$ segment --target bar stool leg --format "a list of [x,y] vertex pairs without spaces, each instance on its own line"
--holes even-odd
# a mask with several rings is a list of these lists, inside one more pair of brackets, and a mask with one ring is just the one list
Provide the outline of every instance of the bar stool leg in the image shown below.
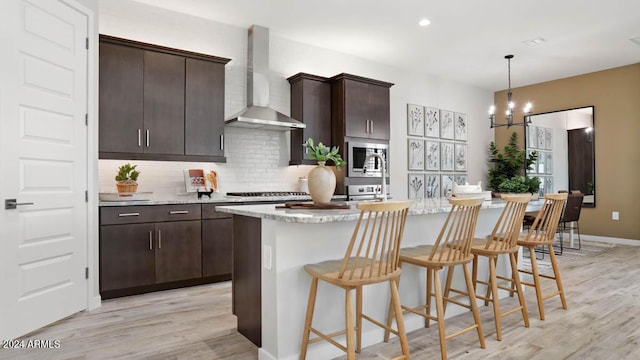
[[436,300],[437,322],[438,323],[439,339],[441,350],[441,356],[442,360],[447,360],[446,343],[446,338],[444,318],[443,297],[441,285],[439,275],[440,270],[436,270],[438,271],[434,271],[434,280]]
[[392,301],[394,308],[395,315],[397,324],[397,328],[401,347],[403,355],[405,360],[410,360],[409,348],[404,323],[399,294],[397,286],[399,282],[399,278],[395,280],[390,280],[391,294]]
[[477,332],[481,347],[481,348],[485,349],[485,341],[482,328],[477,305],[476,301],[475,292],[474,286],[468,269],[466,264],[462,264],[464,273],[471,308],[475,323],[477,326]]
[[[426,281],[426,302],[425,313],[429,315],[430,315],[431,311],[432,293],[433,280],[434,270],[430,268],[427,268]],[[430,327],[430,319],[427,317],[425,317],[425,327],[428,328]]]
[[490,269],[490,273],[491,291],[495,322],[496,330],[497,340],[502,341],[501,322],[501,317],[500,306],[499,302],[496,271],[496,262],[497,258],[492,256],[493,257],[489,257]]
[[355,341],[354,336],[355,334],[352,304],[351,295],[351,288],[345,289],[346,293],[345,300],[345,312],[347,352],[347,360],[355,360]]
[[[541,287],[539,274],[537,265],[537,261],[534,255],[534,248],[530,246],[531,261],[532,275],[534,283],[536,294],[537,299],[540,318],[542,320],[544,320],[544,307]],[[550,255],[553,251],[553,248],[554,247],[550,246]]]
[[443,310],[446,314],[446,309],[448,302],[447,298],[448,299],[452,282],[454,273],[455,273],[455,266],[449,266],[447,270],[447,276],[445,284],[445,289],[443,299],[444,303],[443,304]]
[[[390,332],[388,328],[390,328],[392,324],[392,320],[394,316],[397,317],[397,314],[395,314],[395,309],[392,300],[389,304],[389,308],[388,312],[387,321],[386,326],[387,324],[387,329],[386,330],[385,328],[384,342],[388,342],[390,337]],[[396,289],[400,288],[399,287],[400,277],[396,278],[398,279],[392,280],[396,282]],[[400,313],[402,316],[402,312],[400,308]],[[399,264],[399,265],[400,269],[402,263]]]
[[551,255],[550,255],[552,267],[553,268],[554,276],[560,296],[563,309],[567,310],[567,306],[563,288],[559,272],[559,269],[557,265],[555,254]]
[[307,311],[305,319],[305,324],[304,326],[302,343],[300,355],[300,360],[304,360],[306,357],[306,355],[310,333],[311,325],[313,317],[314,310],[317,291],[318,283],[318,278],[314,277],[311,282],[309,299],[308,300]]
[[361,352],[362,328],[362,286],[356,287],[356,347],[356,352],[359,353]]
[[509,253],[512,273],[512,280],[511,292],[513,293],[514,285],[517,292],[525,327],[529,327],[529,322],[528,315],[526,307],[526,302],[524,298],[523,290],[521,282],[519,277],[519,273],[517,269],[517,260],[515,254],[511,253],[510,255]]

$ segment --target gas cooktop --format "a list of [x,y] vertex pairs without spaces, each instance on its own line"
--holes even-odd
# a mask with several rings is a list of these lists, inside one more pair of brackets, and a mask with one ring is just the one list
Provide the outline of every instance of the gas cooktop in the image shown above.
[[297,196],[308,196],[308,194],[304,192],[288,191],[266,191],[264,192],[230,192],[225,195],[229,196],[250,197],[276,197]]

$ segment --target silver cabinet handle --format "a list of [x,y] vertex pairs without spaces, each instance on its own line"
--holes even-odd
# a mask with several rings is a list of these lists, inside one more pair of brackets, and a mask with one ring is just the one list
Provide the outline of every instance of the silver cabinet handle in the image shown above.
[[305,154],[308,154],[309,152],[309,150],[306,143],[303,143],[302,146],[304,149]]
[[161,230],[158,230],[158,249],[161,249],[162,242],[161,235]]
[[138,147],[141,147],[142,145],[142,132],[140,128],[138,130],[137,128],[138,136]]
[[151,231],[149,231],[149,250],[153,250],[153,232]]
[[373,120],[369,120],[370,122],[370,134],[373,134],[374,132],[374,122]]
[[141,215],[137,212],[133,213],[120,213],[119,212],[118,217],[126,217],[137,216]]
[[148,129],[146,129],[146,147],[149,147],[150,145],[150,130]]
[[16,206],[30,205],[34,205],[34,203],[32,202],[17,203],[17,199],[5,199],[5,209],[15,209],[18,207]]
[[221,134],[220,137],[220,150],[224,151],[224,134]]
[[177,210],[173,211],[169,211],[170,216],[171,215],[183,214],[187,214],[190,212],[187,210]]

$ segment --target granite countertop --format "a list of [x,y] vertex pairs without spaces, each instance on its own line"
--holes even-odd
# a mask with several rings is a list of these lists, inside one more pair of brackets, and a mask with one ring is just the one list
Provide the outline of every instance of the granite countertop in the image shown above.
[[[360,213],[356,206],[357,202],[346,202],[350,205],[349,209],[314,210],[304,209],[276,209],[275,204],[264,204],[233,206],[221,206],[216,208],[217,211],[234,214],[271,220],[294,223],[322,223],[346,221],[356,221]],[[427,199],[417,200],[413,202],[409,210],[409,215],[420,215],[444,213],[449,211],[451,207],[447,198],[437,198],[435,199]],[[494,199],[490,201],[484,201],[481,209],[500,208],[504,207],[505,202],[501,199]],[[542,204],[541,200],[530,201],[528,209],[537,210]]]
[[[266,202],[308,201],[312,199],[307,195],[275,196],[245,197],[237,196],[228,196],[218,193],[212,194],[210,199],[204,194],[200,200],[195,193],[182,195],[161,193],[141,193],[134,197],[130,200],[122,201],[112,194],[100,194],[99,206],[105,207],[110,206],[156,205],[186,204],[229,203]],[[334,195],[333,200],[345,200],[347,196],[341,195]],[[106,201],[107,198],[116,200],[114,201]]]

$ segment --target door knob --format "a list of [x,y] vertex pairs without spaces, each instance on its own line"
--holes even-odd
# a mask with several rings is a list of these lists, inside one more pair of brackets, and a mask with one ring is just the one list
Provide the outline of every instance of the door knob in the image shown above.
[[32,205],[35,203],[31,202],[19,203],[18,204],[17,199],[5,199],[5,209],[15,209],[18,207],[16,206],[27,205]]

